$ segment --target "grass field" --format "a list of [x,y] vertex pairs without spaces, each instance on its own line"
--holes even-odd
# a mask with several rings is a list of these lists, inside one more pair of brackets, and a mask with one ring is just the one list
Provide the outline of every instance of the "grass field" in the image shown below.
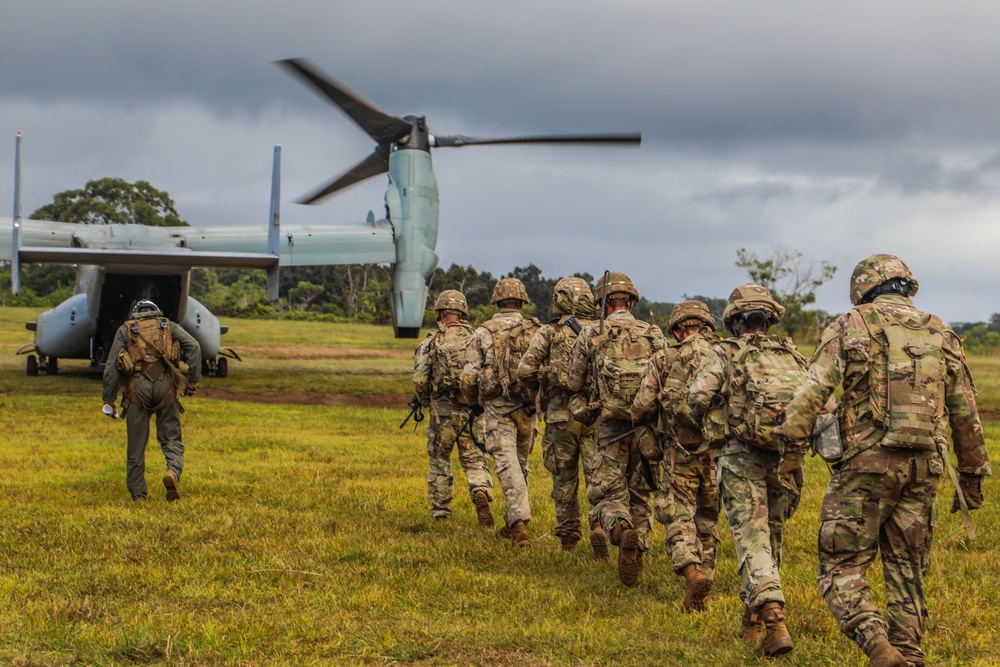
[[[531,455],[532,549],[518,550],[477,525],[457,461],[455,513],[448,522],[434,522],[427,513],[425,428],[401,430],[415,341],[395,341],[387,328],[298,322],[226,321],[232,332],[223,339],[243,356],[225,379],[206,378],[204,396],[185,400],[184,428],[187,457],[180,503],[166,504],[159,480],[165,466],[154,441],[147,454],[150,501],[136,506],[125,491],[125,426],[100,415],[100,380],[85,362],[60,361],[60,376],[28,378],[15,349],[32,338],[22,325],[37,311],[0,309],[0,665],[191,665],[462,664],[501,665],[862,665],[868,662],[837,629],[815,587],[818,506],[829,474],[820,459],[809,459],[803,502],[788,528],[783,576],[795,652],[776,661],[761,660],[736,636],[741,610],[732,541],[724,530],[717,580],[704,614],[680,614],[681,580],[672,573],[659,524],[643,578],[632,590],[619,584],[614,566],[591,561],[587,547],[565,555],[554,537],[550,478],[541,465],[539,448]],[[951,488],[942,486],[928,593],[931,617],[925,644],[932,665],[1000,665],[1000,514],[995,483],[987,482],[987,507],[973,515],[981,538],[970,545],[951,506]],[[995,465],[1000,434],[1000,358],[972,359]]]

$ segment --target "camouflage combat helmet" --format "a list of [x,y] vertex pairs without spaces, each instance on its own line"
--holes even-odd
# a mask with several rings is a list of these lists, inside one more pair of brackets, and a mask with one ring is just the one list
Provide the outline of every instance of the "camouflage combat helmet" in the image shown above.
[[457,290],[443,290],[438,296],[433,306],[433,310],[438,311],[454,311],[459,312],[462,316],[468,315],[467,301],[463,293]]
[[639,300],[639,294],[632,281],[626,274],[612,271],[608,273],[606,278],[603,276],[598,280],[595,292],[595,301],[600,302],[603,300],[606,288],[609,298],[614,294],[623,293],[628,294],[636,300]]
[[717,330],[714,318],[711,314],[706,304],[701,301],[695,300],[686,300],[675,305],[668,322],[668,331],[672,332],[676,327],[695,326],[707,326],[713,331]]
[[853,305],[858,305],[864,302],[867,294],[884,283],[894,278],[899,278],[906,281],[907,296],[911,297],[915,295],[919,288],[919,284],[906,264],[898,257],[888,254],[874,254],[859,262],[852,273],[850,285],[850,299]]
[[766,312],[771,325],[779,322],[784,313],[784,309],[771,295],[768,290],[759,285],[750,283],[735,288],[731,294],[723,314],[723,321],[728,330],[733,331],[732,323],[740,314],[756,311]]
[[141,299],[134,304],[131,310],[131,317],[136,317],[143,313],[147,313],[159,315],[163,315],[161,309],[152,301],[145,299]]
[[[578,303],[583,295],[592,296],[589,284],[584,279],[577,277],[567,277],[559,280],[555,286],[552,298],[552,305],[555,314],[562,315],[576,314],[578,310]],[[593,301],[591,297],[591,305]]]
[[491,299],[493,305],[505,300],[515,299],[526,303],[530,301],[523,284],[520,280],[510,277],[499,279],[496,284],[493,291]]

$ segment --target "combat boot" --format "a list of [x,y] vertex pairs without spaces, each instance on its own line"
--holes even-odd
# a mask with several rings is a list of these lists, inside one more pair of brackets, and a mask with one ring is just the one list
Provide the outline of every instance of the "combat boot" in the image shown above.
[[712,580],[702,574],[698,564],[693,563],[684,567],[681,573],[685,578],[686,582],[686,587],[684,596],[682,602],[682,611],[687,612],[696,610],[700,611],[704,609],[704,602],[712,584]]
[[591,527],[590,540],[593,552],[593,559],[600,560],[605,562],[609,561],[610,557],[608,536],[600,524],[596,524],[595,526]]
[[563,551],[572,551],[575,547],[579,541],[579,539],[577,536],[569,535],[560,536],[561,546]]
[[511,528],[511,538],[516,546],[521,547],[526,547],[530,546],[530,541],[524,521],[516,521]]
[[478,520],[480,526],[489,528],[494,526],[494,518],[486,492],[479,490],[473,495],[473,502],[476,508]]
[[613,539],[619,550],[618,568],[620,580],[627,586],[633,586],[637,582],[641,566],[640,541],[638,533],[621,520],[613,529]]
[[773,657],[790,652],[793,648],[793,644],[785,624],[782,605],[777,602],[768,602],[761,607],[758,614],[765,627],[765,635],[759,645],[759,650],[765,657]]
[[760,643],[764,636],[759,616],[751,611],[749,606],[745,606],[742,621],[741,635],[744,640],[755,643]]
[[907,661],[901,653],[894,647],[890,643],[885,635],[876,635],[869,643],[866,649],[866,653],[870,660],[871,667],[907,667]]
[[177,474],[169,468],[163,478],[163,483],[166,490],[166,500],[171,502],[179,500],[180,496],[179,492]]

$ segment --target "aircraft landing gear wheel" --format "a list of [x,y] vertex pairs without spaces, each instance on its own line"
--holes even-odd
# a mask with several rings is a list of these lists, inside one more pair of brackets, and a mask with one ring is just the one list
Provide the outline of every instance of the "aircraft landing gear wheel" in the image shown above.
[[28,355],[26,362],[26,374],[33,377],[38,375],[38,367],[37,358],[33,355]]
[[45,364],[45,373],[48,375],[56,375],[58,372],[58,363],[57,358],[53,357],[48,357]]
[[220,378],[225,378],[228,374],[228,361],[225,357],[221,357],[217,360],[216,371],[216,376]]

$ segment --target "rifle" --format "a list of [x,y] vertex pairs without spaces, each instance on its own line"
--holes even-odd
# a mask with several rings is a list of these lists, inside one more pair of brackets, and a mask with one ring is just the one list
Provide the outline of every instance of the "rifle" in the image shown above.
[[468,417],[456,435],[456,441],[460,438],[463,432],[467,429],[474,444],[485,456],[486,453],[485,446],[476,439],[472,425],[476,417],[484,413],[484,409],[482,406],[474,405],[467,410]]
[[526,416],[533,416],[536,412],[535,403],[526,395],[521,395],[521,403],[509,410],[500,414],[501,417],[505,417],[510,415],[519,410],[522,410]]
[[573,331],[573,333],[577,335],[581,332],[582,328],[579,322],[575,317],[575,315],[572,315],[563,322]]
[[[643,476],[652,490],[657,490],[659,486],[655,483],[649,460],[636,447],[636,451],[639,455]],[[614,437],[609,440],[605,441],[605,445],[611,445],[635,434],[636,428],[633,428]]]
[[423,421],[424,417],[422,410],[422,405],[419,398],[415,392],[407,405],[410,407],[410,412],[399,426],[401,430],[412,417],[415,422]]
[[604,324],[607,299],[607,290],[610,270],[606,270],[603,277],[604,283],[604,288],[602,294],[601,310],[599,330],[599,334],[603,335]]

